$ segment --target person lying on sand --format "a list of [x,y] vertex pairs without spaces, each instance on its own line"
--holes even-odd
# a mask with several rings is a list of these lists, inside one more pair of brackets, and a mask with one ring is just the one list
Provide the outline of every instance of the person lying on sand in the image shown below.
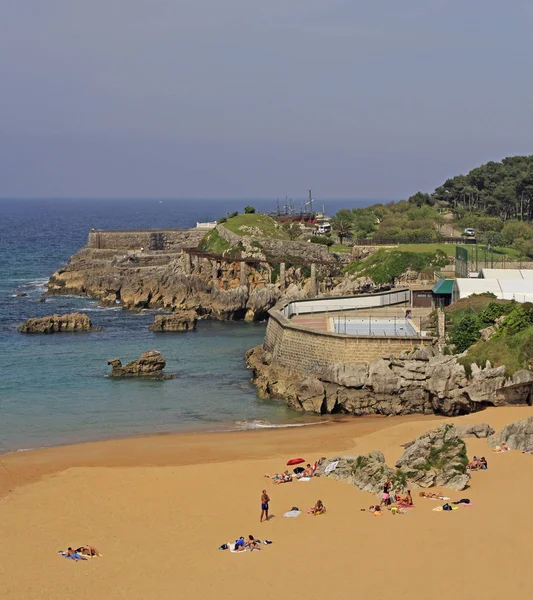
[[289,472],[288,470],[287,470],[282,473],[272,475],[266,474],[265,473],[265,477],[269,478],[275,483],[279,483],[283,482],[292,481],[292,476]]
[[326,508],[323,504],[321,500],[319,498],[313,508],[311,508],[309,512],[315,516],[326,513]]
[[71,548],[72,547],[67,547],[69,548],[65,551],[60,552],[62,555],[70,559],[75,561],[82,560],[87,560],[87,558]]
[[447,500],[450,499],[442,495],[436,494],[438,493],[424,492],[420,492],[418,496],[422,498],[431,499]]
[[89,545],[88,545],[77,548],[75,551],[76,553],[91,557],[100,556],[100,555],[99,551],[95,548]]
[[246,543],[245,546],[247,548],[251,551],[256,550],[261,550],[261,546],[259,541],[257,540],[250,534]]
[[502,452],[506,452],[510,450],[506,442],[502,442],[500,446],[496,446],[493,452],[501,453]]

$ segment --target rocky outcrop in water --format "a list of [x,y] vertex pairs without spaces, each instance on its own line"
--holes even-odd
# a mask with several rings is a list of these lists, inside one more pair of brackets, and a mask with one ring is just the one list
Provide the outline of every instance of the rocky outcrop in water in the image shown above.
[[30,318],[23,324],[18,327],[18,331],[22,333],[37,333],[44,334],[74,332],[86,332],[100,330],[100,328],[93,328],[91,320],[86,314],[80,313],[69,313],[71,314],[45,316],[40,318]]
[[116,358],[108,360],[108,365],[111,365],[112,369],[109,375],[111,377],[143,377],[155,379],[171,379],[176,377],[176,375],[166,374],[163,371],[166,365],[166,360],[160,351],[150,350],[141,355],[139,359],[130,362],[123,366],[120,359]]
[[181,312],[165,315],[158,315],[154,318],[154,323],[148,328],[152,331],[157,332],[179,332],[188,331],[196,329],[197,319],[196,313],[192,311],[188,312]]
[[271,353],[259,346],[246,353],[246,363],[253,373],[253,380],[260,396],[283,399],[292,409],[320,414],[338,413],[358,415],[382,414],[387,415],[400,415],[414,413],[430,414],[434,413],[454,416],[478,411],[487,406],[526,404],[531,392],[533,381],[533,373],[529,371],[519,371],[510,378],[505,376],[505,367],[492,368],[488,361],[484,369],[472,364],[469,376],[457,356],[441,355],[434,347],[426,346],[400,358],[384,357],[371,363],[347,364],[336,364],[319,373],[299,373],[277,365]]
[[500,445],[502,442],[506,442],[510,449],[526,451],[533,451],[533,417],[529,417],[507,425],[499,432],[489,437],[488,443],[492,446]]

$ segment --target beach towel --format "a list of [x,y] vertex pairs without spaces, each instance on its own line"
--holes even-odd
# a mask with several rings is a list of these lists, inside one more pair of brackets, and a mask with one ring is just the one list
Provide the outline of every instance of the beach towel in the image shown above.
[[287,512],[283,514],[283,517],[291,518],[295,518],[299,516],[301,513],[301,511],[299,510],[290,510],[292,511],[287,511]]
[[337,466],[339,461],[335,461],[327,465],[324,472],[326,475],[332,472],[336,469]]
[[303,477],[299,478],[299,481],[303,481],[304,482],[309,481],[312,479],[309,477]]

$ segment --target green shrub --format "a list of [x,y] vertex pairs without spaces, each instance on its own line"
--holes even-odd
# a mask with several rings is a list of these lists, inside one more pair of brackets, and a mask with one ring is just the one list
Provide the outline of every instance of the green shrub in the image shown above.
[[227,217],[222,216],[224,217],[221,217],[218,221],[219,224],[226,223],[228,219],[227,218]]
[[245,215],[246,214],[254,214],[256,211],[255,207],[249,205],[244,208]]
[[324,245],[328,247],[333,246],[334,242],[330,237],[322,236],[314,236],[309,239],[312,243]]

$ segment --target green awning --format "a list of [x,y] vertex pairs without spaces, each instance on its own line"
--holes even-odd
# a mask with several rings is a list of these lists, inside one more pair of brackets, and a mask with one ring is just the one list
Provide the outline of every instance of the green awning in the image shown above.
[[440,279],[435,285],[432,289],[432,292],[437,295],[451,295],[452,293],[454,281],[453,279]]

